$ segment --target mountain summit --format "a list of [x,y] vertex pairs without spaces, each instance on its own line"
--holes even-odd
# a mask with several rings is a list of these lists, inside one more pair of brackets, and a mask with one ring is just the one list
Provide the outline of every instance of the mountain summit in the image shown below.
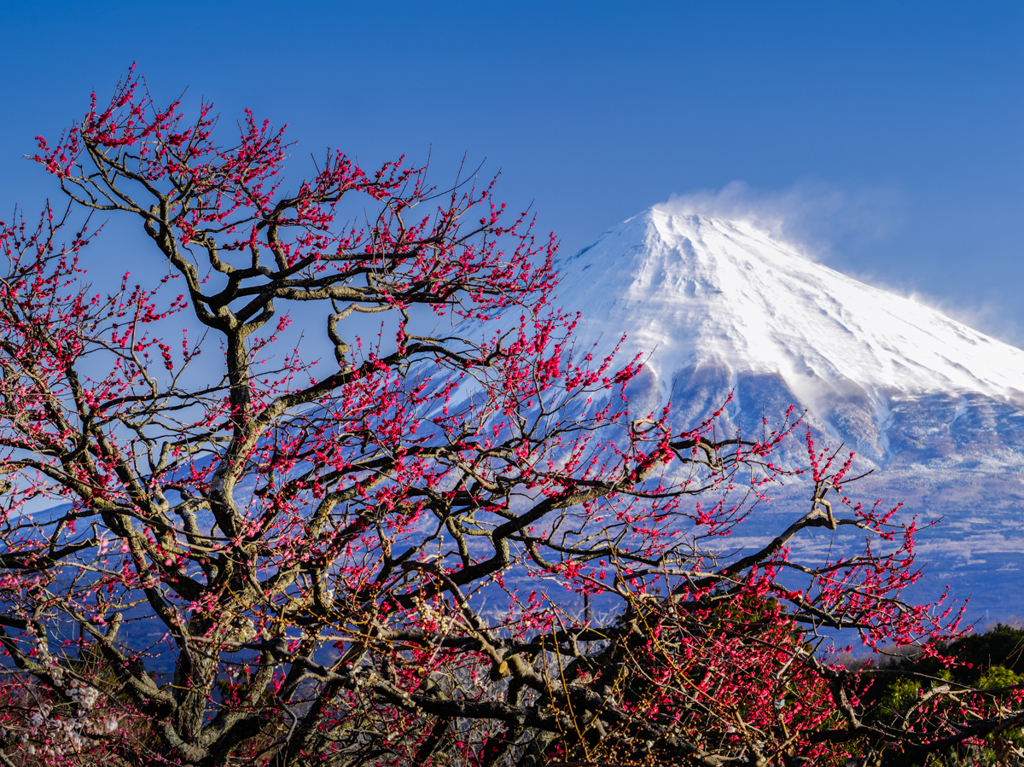
[[[722,419],[722,429],[760,429],[762,416],[778,420],[790,404],[801,408],[819,443],[842,444],[859,454],[859,468],[875,470],[852,491],[858,498],[906,502],[905,509],[927,520],[942,518],[941,525],[923,530],[918,542],[919,561],[928,563],[927,594],[934,597],[939,584],[951,583],[960,598],[973,594],[970,618],[1007,620],[1020,614],[1017,581],[1024,559],[1024,351],[984,335],[920,303],[865,284],[811,260],[746,223],[650,210],[606,231],[592,246],[560,260],[559,304],[584,312],[577,331],[577,349],[593,347],[606,354],[625,333],[622,360],[641,352],[647,363],[627,391],[631,411],[640,416],[655,412],[671,400],[673,429],[692,428],[734,395]],[[778,490],[774,501],[760,513],[790,515],[807,502],[805,492],[791,485]],[[780,456],[784,463],[807,461],[796,439]],[[756,538],[730,540],[737,546],[761,544]]]
[[865,284],[811,260],[746,223],[651,209],[607,231],[592,245],[560,261],[560,303],[584,310],[578,341],[604,349],[626,334],[623,355],[645,354],[645,373],[633,392],[650,409],[669,399],[683,414],[695,418],[732,390],[735,402],[728,412],[735,422],[759,423],[764,406],[796,404],[808,409],[811,421],[877,463],[887,462],[916,444],[920,423],[901,425],[900,414],[928,400],[937,441],[931,448],[943,454],[961,431],[965,441],[972,439],[971,421],[1019,415],[1024,404],[1024,351],[984,335],[916,301]]

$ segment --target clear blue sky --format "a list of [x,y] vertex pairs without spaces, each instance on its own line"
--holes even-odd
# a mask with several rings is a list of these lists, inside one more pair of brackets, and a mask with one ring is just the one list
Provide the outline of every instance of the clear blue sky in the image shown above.
[[590,242],[604,229],[662,200],[743,181],[740,203],[791,216],[788,232],[825,250],[826,264],[907,292],[918,292],[996,336],[1024,345],[1024,2],[703,2],[699,3],[521,2],[222,2],[93,2],[0,3],[0,63],[6,76],[0,135],[0,210],[5,220],[16,201],[32,208],[55,189],[38,167],[20,157],[33,149],[34,134],[54,135],[85,109],[90,88],[105,96],[134,59],[159,98],[169,99],[185,88],[212,99],[229,125],[245,106],[279,124],[289,122],[297,164],[331,144],[370,164],[404,152],[421,161],[432,150],[436,182],[446,182],[461,155],[504,173],[499,192],[516,208],[533,201],[543,229],[556,231],[569,251]]

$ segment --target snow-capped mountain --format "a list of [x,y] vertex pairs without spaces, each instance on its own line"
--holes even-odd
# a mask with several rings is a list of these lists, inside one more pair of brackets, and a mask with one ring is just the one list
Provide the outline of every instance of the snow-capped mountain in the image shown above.
[[[747,224],[691,215],[673,215],[653,208],[606,232],[595,244],[558,263],[562,276],[559,297],[565,306],[584,309],[578,341],[608,347],[626,333],[623,356],[644,352],[646,373],[642,387],[651,404],[669,399],[693,416],[698,401],[735,389],[736,404],[729,412],[735,422],[746,412],[759,422],[763,407],[779,398],[805,407],[828,431],[879,464],[888,463],[919,438],[922,403],[953,438],[970,435],[979,420],[1013,418],[1024,409],[1024,351],[978,332],[920,303],[865,284],[812,261]],[[1011,441],[1016,427],[1024,447],[1024,420],[1007,424]]]
[[642,352],[647,364],[630,389],[631,411],[654,412],[670,399],[678,426],[693,426],[734,394],[723,425],[727,428],[758,428],[763,415],[778,419],[790,404],[807,410],[806,421],[818,434],[855,451],[876,474],[860,487],[875,497],[907,501],[907,507],[925,518],[946,518],[923,542],[922,559],[931,559],[933,577],[974,575],[986,587],[980,608],[995,616],[1024,615],[1024,608],[990,589],[994,580],[1024,564],[1024,351],[978,332],[921,303],[860,282],[813,261],[745,223],[666,212],[655,207],[607,231],[591,246],[560,260],[559,304],[582,311],[577,344],[607,352],[625,333],[622,360]]

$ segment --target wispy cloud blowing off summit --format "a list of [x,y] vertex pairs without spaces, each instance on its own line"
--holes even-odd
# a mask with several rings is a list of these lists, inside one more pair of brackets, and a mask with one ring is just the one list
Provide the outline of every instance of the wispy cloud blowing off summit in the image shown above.
[[874,188],[851,192],[823,182],[803,180],[786,189],[770,191],[756,189],[744,181],[733,181],[719,190],[703,190],[672,196],[668,201],[655,205],[657,209],[676,214],[700,214],[723,219],[744,221],[780,240],[797,247],[809,257],[826,257],[833,251],[846,249],[882,239],[896,230],[901,222],[903,205],[901,194],[892,189]]

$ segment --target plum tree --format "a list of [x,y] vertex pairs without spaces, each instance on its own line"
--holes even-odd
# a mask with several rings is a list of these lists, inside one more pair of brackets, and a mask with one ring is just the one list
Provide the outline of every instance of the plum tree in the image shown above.
[[[855,504],[844,494],[851,463],[808,439],[810,508],[759,548],[730,553],[727,537],[787,473],[771,462],[772,452],[797,424],[789,412],[756,433],[716,437],[714,418],[680,434],[667,428],[668,413],[629,414],[625,391],[640,365],[573,346],[575,315],[555,307],[554,237],[537,238],[527,215],[510,215],[474,177],[440,192],[400,159],[368,174],[341,152],[329,152],[311,177],[284,191],[285,135],[247,112],[232,143],[223,146],[210,103],[189,118],[180,100],[160,107],[132,72],[104,106],[95,95],[83,119],[35,156],[68,195],[68,211],[0,226],[6,269],[0,285],[0,464],[6,478],[0,563],[0,643],[5,654],[1,759],[6,764],[344,765],[829,764],[916,749],[922,752],[1002,728],[1020,709],[987,708],[984,690],[938,689],[899,720],[865,718],[861,696],[874,668],[845,669],[831,650],[837,631],[853,632],[870,648],[950,634],[958,617],[903,602],[901,592],[914,581],[913,526],[899,523],[895,509]],[[95,214],[138,223],[165,275],[151,285],[91,285]],[[867,540],[854,555],[795,556],[793,544],[816,527]],[[326,338],[327,362],[302,353],[289,326],[293,318]],[[381,331],[362,333],[352,320],[369,316]]]

